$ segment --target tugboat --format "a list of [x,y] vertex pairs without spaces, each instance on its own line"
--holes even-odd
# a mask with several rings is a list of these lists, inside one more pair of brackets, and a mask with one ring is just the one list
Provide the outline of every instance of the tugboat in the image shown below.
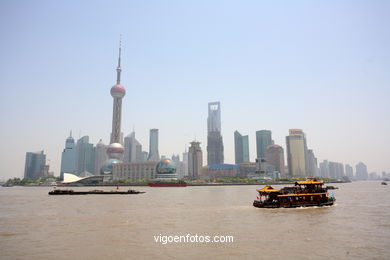
[[314,178],[309,178],[305,181],[299,181],[295,182],[295,186],[291,187],[285,187],[279,190],[275,189],[270,186],[266,186],[262,189],[256,190],[260,193],[256,200],[254,200],[253,205],[254,207],[265,208],[288,208],[301,207],[324,206],[328,206],[333,205],[336,200],[333,195],[329,196],[327,188],[323,188],[324,182],[318,180]]

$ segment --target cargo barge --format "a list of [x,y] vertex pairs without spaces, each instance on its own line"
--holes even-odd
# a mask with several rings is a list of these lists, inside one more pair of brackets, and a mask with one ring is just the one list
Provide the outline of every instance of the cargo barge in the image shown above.
[[76,191],[67,189],[63,190],[59,189],[56,189],[47,193],[50,195],[86,195],[90,194],[99,195],[120,195],[137,194],[141,194],[146,192],[133,190],[130,189],[126,191],[105,191],[101,190],[83,191]]

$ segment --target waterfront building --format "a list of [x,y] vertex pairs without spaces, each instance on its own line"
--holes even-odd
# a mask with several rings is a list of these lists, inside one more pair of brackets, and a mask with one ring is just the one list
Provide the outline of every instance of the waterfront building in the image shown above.
[[271,131],[267,130],[259,130],[261,131],[256,131],[256,144],[257,154],[257,158],[265,158],[265,153],[266,147],[270,146],[268,145],[273,145],[273,139],[272,141]]
[[25,167],[24,174],[24,178],[29,179],[37,179],[48,175],[49,166],[47,165],[46,164],[46,154],[45,156],[43,149],[42,151],[36,152],[27,152],[26,154]]
[[101,174],[100,173],[100,171],[103,165],[104,165],[108,158],[106,150],[107,150],[107,145],[102,142],[102,139],[100,139],[95,148],[95,173],[94,171],[95,175]]
[[237,131],[235,131],[234,134],[235,154],[235,163],[238,164],[244,162],[249,162],[249,142],[248,135],[244,136],[243,136]]
[[356,179],[359,180],[367,180],[368,178],[368,174],[367,167],[364,163],[360,162],[356,165]]
[[142,146],[138,140],[137,141],[135,137],[135,133],[134,131],[124,138],[124,162],[142,162],[143,160],[142,150]]
[[266,147],[265,154],[266,163],[275,167],[275,170],[279,172],[281,177],[283,178],[287,177],[285,173],[284,152],[283,148],[279,145],[270,145]]
[[239,176],[242,178],[253,178],[253,176],[256,176],[257,172],[257,163],[253,162],[244,162],[239,164]]
[[239,176],[239,174],[240,166],[236,164],[211,164],[213,165],[208,165],[204,167],[203,167],[201,176],[203,177],[201,178],[206,178],[211,180],[215,180],[218,178],[231,177],[235,177]]
[[76,174],[79,176],[84,176],[90,174],[94,174],[95,172],[95,151],[93,145],[94,144],[89,143],[89,137],[87,136],[83,136],[77,141],[76,150],[76,164],[77,170]]
[[154,161],[156,162],[160,160],[160,158],[158,148],[158,129],[150,129],[149,148],[148,161]]
[[62,153],[61,158],[60,179],[63,180],[63,174],[66,173],[76,173],[76,147],[74,139],[72,136],[72,132],[70,132],[70,136],[66,139],[65,146],[65,148]]
[[174,162],[171,160],[166,158],[159,161],[156,166],[156,178],[154,178],[158,181],[164,181],[177,180],[178,178],[176,171],[176,166]]
[[208,117],[207,121],[208,123],[207,152],[207,165],[214,164],[222,164],[224,161],[224,152],[223,141],[221,133],[221,113],[220,102],[209,102],[208,105]]
[[354,178],[353,169],[353,167],[348,164],[346,164],[345,167],[345,173],[347,177],[351,180]]
[[194,141],[190,143],[191,146],[189,147],[188,156],[188,176],[190,180],[198,179],[201,174],[202,167],[203,163],[203,156],[202,151],[200,146],[200,142]]
[[289,170],[289,174],[291,178],[300,177],[307,177],[306,168],[306,157],[307,151],[306,138],[304,132],[300,129],[289,129],[289,136],[286,137],[287,151],[287,159]]
[[117,163],[113,164],[112,175],[113,173],[113,180],[122,180],[127,179],[133,181],[131,182],[135,182],[138,180],[150,180],[155,178],[157,162],[138,162],[136,163]]

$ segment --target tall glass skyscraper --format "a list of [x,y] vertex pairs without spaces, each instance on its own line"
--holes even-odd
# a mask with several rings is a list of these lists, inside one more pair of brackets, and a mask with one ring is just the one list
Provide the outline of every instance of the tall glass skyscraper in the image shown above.
[[234,132],[235,153],[235,163],[238,164],[244,162],[249,162],[249,142],[248,135],[244,136],[243,136],[237,131]]
[[63,180],[63,174],[66,173],[76,173],[76,147],[75,142],[72,136],[72,133],[70,133],[70,136],[66,139],[65,148],[62,153],[61,160],[61,162],[60,179]]
[[124,162],[128,163],[131,162],[141,162],[143,161],[142,156],[142,146],[140,142],[135,138],[135,133],[134,131],[124,138]]
[[307,151],[306,138],[304,132],[300,129],[289,129],[289,136],[286,137],[287,151],[287,157],[289,172],[290,177],[307,177]]
[[256,131],[256,142],[257,154],[257,158],[265,158],[265,151],[267,147],[268,146],[273,144],[273,143],[271,135],[271,131],[267,130],[259,130],[261,131]]
[[40,152],[27,152],[26,155],[24,178],[31,179],[37,179],[44,176],[45,172],[46,156],[43,151],[38,151]]
[[208,120],[207,118],[208,126],[207,152],[207,161],[208,165],[215,164],[222,164],[224,161],[224,150],[222,137],[221,132],[221,115],[220,102],[212,102],[208,104]]
[[95,151],[93,145],[94,144],[89,143],[89,137],[87,136],[82,136],[77,142],[77,149],[76,147],[77,155],[76,161],[77,171],[77,175],[82,176],[84,176],[88,174],[94,174],[95,172]]
[[151,161],[158,162],[160,159],[158,148],[158,129],[150,129],[149,149],[148,161]]

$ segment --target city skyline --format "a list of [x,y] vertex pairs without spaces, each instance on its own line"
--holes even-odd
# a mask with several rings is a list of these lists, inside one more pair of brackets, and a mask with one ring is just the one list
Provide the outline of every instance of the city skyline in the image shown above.
[[[309,148],[313,149],[319,162],[325,160],[342,162],[354,166],[362,160],[370,172],[390,171],[390,164],[385,157],[390,143],[388,118],[390,90],[387,72],[389,68],[389,35],[387,31],[389,4],[384,2],[371,3],[365,2],[321,3],[321,10],[304,1],[277,8],[265,3],[247,2],[251,8],[228,1],[224,4],[200,2],[186,5],[173,1],[149,5],[145,3],[121,3],[125,6],[118,10],[125,21],[104,18],[114,5],[96,4],[96,10],[89,10],[89,3],[82,3],[76,11],[72,2],[53,5],[49,2],[22,3],[16,2],[2,2],[0,34],[9,40],[1,43],[2,60],[0,66],[4,74],[0,81],[1,90],[13,88],[8,97],[3,99],[0,111],[3,118],[12,118],[1,129],[2,141],[0,179],[23,176],[25,152],[43,150],[50,161],[50,168],[59,177],[62,150],[69,130],[73,130],[75,140],[87,134],[94,145],[101,139],[105,144],[109,143],[112,102],[107,90],[112,83],[112,68],[115,64],[118,37],[122,32],[124,45],[122,60],[126,68],[124,81],[129,93],[123,102],[122,115],[122,131],[127,134],[134,128],[142,145],[148,148],[149,129],[159,128],[159,151],[161,155],[181,154],[195,136],[202,144],[205,152],[207,142],[206,103],[217,100],[223,105],[222,128],[225,162],[234,163],[234,130],[249,134],[250,159],[255,157],[255,132],[262,129],[270,129],[275,143],[286,149],[285,140],[289,129],[298,128],[306,132]],[[203,13],[203,21],[198,21],[196,11]],[[152,18],[147,22],[142,15]],[[182,26],[176,22],[183,20]]]

